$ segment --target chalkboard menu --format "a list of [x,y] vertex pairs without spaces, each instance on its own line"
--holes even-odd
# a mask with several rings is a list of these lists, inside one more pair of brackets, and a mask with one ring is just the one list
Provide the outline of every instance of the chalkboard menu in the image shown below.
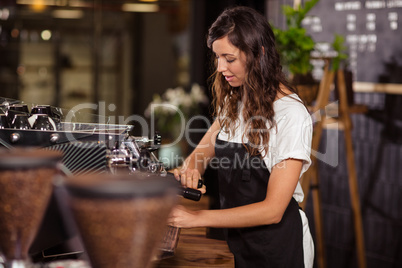
[[[335,33],[342,35],[345,39],[345,44],[348,48],[349,60],[349,68],[354,74],[355,81],[379,83],[402,83],[402,0],[361,0],[353,1],[331,0],[320,0],[316,6],[309,12],[308,17],[304,20],[303,24],[315,41],[319,43],[329,44],[333,42]],[[283,1],[292,6],[293,1]]]

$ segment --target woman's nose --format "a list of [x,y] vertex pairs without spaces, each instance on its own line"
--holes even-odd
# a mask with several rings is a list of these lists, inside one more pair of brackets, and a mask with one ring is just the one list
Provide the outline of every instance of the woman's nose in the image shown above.
[[223,60],[218,59],[217,70],[218,72],[222,72],[226,70],[227,67]]

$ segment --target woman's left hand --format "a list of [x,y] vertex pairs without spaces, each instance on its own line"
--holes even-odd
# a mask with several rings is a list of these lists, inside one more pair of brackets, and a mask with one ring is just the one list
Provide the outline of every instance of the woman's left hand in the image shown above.
[[195,224],[198,213],[197,211],[192,211],[187,209],[183,206],[181,205],[177,205],[179,206],[174,207],[168,219],[168,225],[181,228],[189,228],[196,227]]
[[186,167],[182,167],[180,171],[178,169],[174,169],[173,173],[176,179],[181,182],[182,186],[199,190],[203,194],[207,193],[206,192],[206,186],[203,184],[201,188],[198,188],[198,183],[201,179],[201,175],[197,169],[190,169]]

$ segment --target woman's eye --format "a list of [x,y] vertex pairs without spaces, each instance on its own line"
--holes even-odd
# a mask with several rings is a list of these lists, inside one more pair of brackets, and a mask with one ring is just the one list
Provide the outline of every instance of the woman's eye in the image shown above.
[[227,59],[227,62],[230,63],[234,62],[236,60],[234,59]]

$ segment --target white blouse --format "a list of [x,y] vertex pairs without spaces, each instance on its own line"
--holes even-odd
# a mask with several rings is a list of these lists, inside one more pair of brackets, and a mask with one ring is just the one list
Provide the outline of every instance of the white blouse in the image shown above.
[[[284,160],[292,158],[295,159],[303,160],[303,166],[300,176],[308,169],[311,164],[310,154],[311,152],[312,128],[312,120],[310,115],[296,94],[292,94],[279,99],[274,102],[274,119],[277,125],[270,130],[270,136],[269,140],[268,153],[265,153],[264,146],[260,145],[260,152],[264,157],[264,161],[270,173],[273,166]],[[230,136],[228,132],[223,129],[219,134],[218,139],[225,141],[237,143],[248,143],[247,137],[242,135],[246,125],[242,114],[243,104],[240,104],[239,111],[239,120],[233,123],[237,126],[234,136]],[[304,195],[299,182],[293,196],[297,202],[302,202]]]

